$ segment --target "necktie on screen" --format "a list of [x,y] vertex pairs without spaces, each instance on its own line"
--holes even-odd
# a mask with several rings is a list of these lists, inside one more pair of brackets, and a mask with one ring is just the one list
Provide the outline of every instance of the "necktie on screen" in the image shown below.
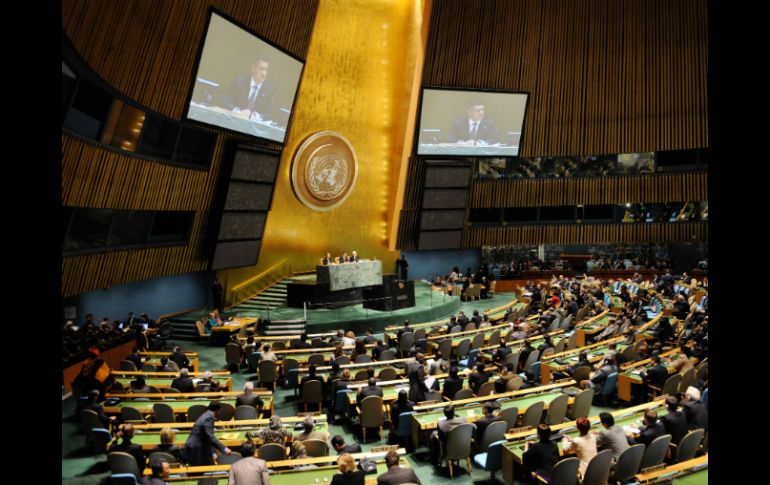
[[478,127],[479,122],[473,122],[470,131],[470,138],[474,140],[476,140]]
[[253,110],[255,103],[258,91],[258,86],[255,85],[249,98],[248,103],[248,108],[251,112]]

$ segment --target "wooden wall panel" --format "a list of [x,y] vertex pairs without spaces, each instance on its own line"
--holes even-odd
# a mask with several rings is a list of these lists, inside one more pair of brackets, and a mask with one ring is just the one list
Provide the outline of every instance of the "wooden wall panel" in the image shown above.
[[640,175],[596,178],[505,180],[486,180],[474,179],[472,183],[469,204],[470,208],[526,207],[539,206],[617,204],[629,202],[672,202],[708,200],[708,177],[706,172]]
[[[139,104],[177,120],[181,119],[190,83],[195,57],[201,41],[209,5],[216,7],[266,38],[303,59],[306,55],[319,0],[256,0],[247,2],[230,0],[130,0],[119,2],[108,0],[62,0],[62,28],[78,53],[93,71],[114,89]],[[209,170],[194,170],[142,159],[62,134],[62,205],[81,207],[148,210],[184,210],[196,212],[189,243],[183,246],[107,252],[63,258],[62,267],[62,295],[66,297],[92,290],[151,278],[204,270],[209,266],[201,250],[225,146],[235,140],[253,143],[253,139],[229,134],[219,134]]]
[[579,0],[567,1],[517,0],[445,0],[434,4],[423,78],[423,85],[476,88],[530,92],[529,108],[525,122],[522,156],[583,155],[694,148],[708,146],[707,103],[707,0]]
[[186,98],[189,91],[195,59],[204,32],[209,5],[214,7],[237,20],[267,39],[301,58],[306,57],[319,0],[255,0],[245,1],[223,0],[96,0],[62,0],[62,27],[77,52],[98,75],[117,90],[140,104],[178,120],[184,111]]
[[687,242],[708,240],[708,222],[700,223],[652,223],[589,225],[555,225],[479,228],[466,228],[463,235],[463,247],[476,248],[487,245],[496,246],[519,245],[564,244],[647,243],[656,242]]

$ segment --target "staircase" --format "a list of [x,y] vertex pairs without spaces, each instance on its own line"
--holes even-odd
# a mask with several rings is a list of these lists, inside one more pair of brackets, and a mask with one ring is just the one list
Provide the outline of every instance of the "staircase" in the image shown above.
[[291,278],[287,278],[277,283],[266,290],[256,295],[234,307],[230,310],[235,312],[242,311],[263,312],[268,308],[273,309],[286,306],[287,302],[287,283],[291,282]]
[[173,331],[172,332],[171,340],[194,341],[198,341],[198,331],[195,322],[197,319],[201,318],[202,310],[185,314],[168,319],[172,324]]
[[292,335],[300,335],[306,331],[306,320],[285,320],[279,321],[271,321],[265,328],[264,334],[269,336]]

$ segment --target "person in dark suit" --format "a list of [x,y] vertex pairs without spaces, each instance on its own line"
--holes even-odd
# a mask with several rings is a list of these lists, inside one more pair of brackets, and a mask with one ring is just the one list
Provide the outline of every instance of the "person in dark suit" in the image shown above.
[[645,383],[659,388],[663,387],[669,375],[668,370],[662,365],[660,356],[654,355],[652,359],[653,366],[645,372],[642,372],[641,376],[643,377]]
[[222,405],[217,401],[212,401],[208,406],[208,410],[201,414],[196,421],[184,446],[184,454],[189,465],[194,466],[205,466],[213,464],[212,451],[212,447],[225,454],[230,454],[231,450],[220,442],[214,434],[214,423]]
[[685,396],[687,400],[682,403],[682,409],[684,414],[687,419],[688,429],[691,430],[700,428],[704,429],[704,432],[708,432],[708,414],[705,403],[701,399],[701,392],[695,387],[691,386],[685,391]]
[[[336,416],[335,408],[336,408],[337,391],[347,389],[351,381],[350,371],[348,369],[344,369],[340,378],[332,379],[332,375],[329,376],[330,381],[328,382],[329,398],[330,403],[327,407],[327,419],[329,423],[334,423]],[[341,398],[347,400],[346,396]]]
[[485,368],[484,363],[478,363],[475,370],[469,377],[469,385],[473,392],[478,395],[479,390],[482,384],[486,383],[489,379],[489,374],[485,372]]
[[264,403],[258,395],[253,393],[253,389],[254,387],[253,382],[249,381],[244,384],[244,393],[236,397],[236,401],[235,403],[236,407],[243,405],[252,406],[259,410],[263,407]]
[[376,345],[372,348],[371,353],[372,351],[372,359],[374,360],[378,360],[380,359],[380,355],[383,351],[388,350],[388,346],[384,345],[382,339],[377,339],[376,341]]
[[390,415],[391,429],[397,428],[399,420],[399,415],[402,413],[412,411],[415,403],[408,399],[408,394],[406,390],[403,389],[399,391],[398,398],[391,406]]
[[273,87],[266,79],[269,67],[269,63],[266,57],[261,53],[257,53],[252,60],[250,68],[250,75],[238,75],[232,81],[220,104],[223,108],[231,110],[241,117],[251,120],[273,120]]
[[373,334],[373,329],[370,327],[366,329],[366,335],[363,340],[365,344],[372,344],[377,343],[377,339]]
[[125,359],[133,363],[138,371],[142,366],[142,359],[139,353],[140,351],[138,346],[134,346],[132,354],[128,355]]
[[671,443],[678,444],[688,431],[688,426],[687,419],[682,411],[678,411],[678,398],[674,396],[668,396],[666,399],[666,404],[669,412],[659,420],[664,424],[666,434],[667,433],[672,435]]
[[388,471],[377,478],[377,485],[399,485],[405,483],[414,483],[420,485],[422,484],[412,468],[401,468],[399,465],[399,458],[398,454],[395,450],[391,450],[386,453],[385,462],[388,468]]
[[644,415],[644,422],[645,426],[640,431],[640,435],[633,440],[634,444],[645,444],[645,446],[649,446],[655,439],[667,433],[666,432],[664,424],[657,418],[657,412],[654,410],[647,410]]
[[360,259],[358,255],[356,250],[352,251],[351,255],[348,260],[348,262],[359,262],[360,260]]
[[372,396],[376,396],[383,397],[383,391],[380,387],[376,385],[376,378],[370,377],[368,380],[368,386],[361,389],[357,395],[357,402],[360,404],[367,397]]
[[175,457],[179,463],[183,463],[184,461],[182,454],[182,450],[175,442],[175,432],[169,427],[161,429],[160,436],[160,444],[153,448],[152,452],[162,452],[167,453]]
[[94,389],[88,392],[88,402],[84,405],[82,409],[87,409],[95,412],[102,423],[104,428],[110,430],[110,423],[117,418],[114,416],[108,417],[104,412],[103,407],[97,403],[101,392],[97,389]]
[[362,451],[361,445],[357,443],[353,443],[349,445],[346,445],[344,439],[341,435],[336,435],[332,438],[331,443],[336,452],[340,455],[347,453],[353,454],[354,453],[361,453]]
[[331,253],[327,252],[325,256],[322,260],[322,264],[325,265],[329,265],[334,263],[334,258],[332,258]]
[[484,432],[489,425],[495,422],[504,421],[501,417],[494,414],[497,404],[491,401],[486,401],[482,407],[483,417],[476,422],[476,443],[481,444]]
[[451,400],[454,399],[455,394],[463,387],[463,378],[458,376],[458,369],[456,366],[452,366],[449,372],[449,376],[444,380],[443,395]]
[[357,469],[355,461],[350,454],[345,453],[338,457],[337,461],[339,469],[339,473],[334,475],[331,482],[331,485],[365,485],[365,474],[363,470]]
[[399,273],[399,279],[405,281],[407,280],[408,272],[408,263],[406,259],[404,254],[401,254],[400,260],[399,258],[396,263]]
[[299,338],[293,339],[290,343],[290,349],[305,349],[310,348],[310,344],[307,341],[307,333],[302,333]]
[[530,484],[538,484],[539,482],[533,474],[550,477],[554,466],[560,459],[558,444],[550,440],[552,432],[551,428],[546,423],[542,423],[537,426],[538,442],[532,444],[526,443],[522,459],[525,467],[527,476],[531,477]]
[[485,104],[475,101],[471,101],[467,106],[467,117],[456,119],[453,123],[449,133],[448,142],[466,145],[481,145],[497,143],[498,134],[497,129],[493,121],[485,117]]
[[165,485],[170,473],[170,464],[166,461],[159,461],[152,463],[151,470],[152,472],[150,476],[143,477],[141,484],[144,485]]
[[195,392],[195,386],[191,378],[189,378],[189,372],[187,368],[181,368],[180,371],[179,376],[171,382],[171,387],[178,390],[182,393],[188,393]]
[[173,349],[173,353],[169,355],[169,360],[175,362],[180,369],[189,367],[189,360],[187,356],[181,352],[181,347],[177,345]]
[[114,443],[108,448],[108,452],[114,452],[118,451],[127,453],[134,457],[136,461],[140,471],[144,469],[146,464],[146,460],[144,454],[140,445],[131,443],[131,441],[134,435],[134,429],[132,423],[124,423],[116,434],[115,436],[115,440],[121,438],[121,444]]
[[398,330],[397,333],[397,339],[401,340],[400,339],[402,334],[405,333],[409,332],[413,332],[413,330],[409,325],[409,320],[405,320],[404,323],[404,327]]
[[499,342],[499,347],[495,353],[494,360],[497,362],[503,362],[508,355],[512,353],[512,349],[506,345],[505,339],[501,339],[500,344]]

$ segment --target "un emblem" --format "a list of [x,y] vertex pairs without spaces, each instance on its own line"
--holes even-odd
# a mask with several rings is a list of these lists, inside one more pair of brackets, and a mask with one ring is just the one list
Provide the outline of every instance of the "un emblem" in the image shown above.
[[328,211],[344,202],[351,193],[357,177],[357,158],[353,147],[346,138],[335,132],[326,131],[314,134],[302,143],[295,155],[292,167],[292,185],[296,195],[301,202],[312,209],[322,211]]

